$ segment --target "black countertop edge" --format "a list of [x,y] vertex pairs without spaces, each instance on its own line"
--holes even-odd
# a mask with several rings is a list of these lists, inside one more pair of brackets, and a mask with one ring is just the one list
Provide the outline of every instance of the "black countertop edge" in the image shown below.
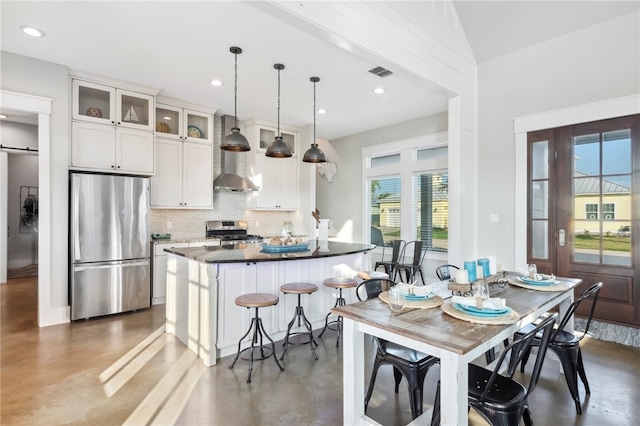
[[242,244],[201,247],[192,247],[170,248],[164,249],[166,252],[203,263],[246,263],[291,260],[298,260],[320,258],[346,255],[366,252],[376,247],[369,244],[336,242],[330,241],[324,245],[315,240],[309,242],[309,250],[279,253],[268,253],[263,251],[263,243]]
[[150,240],[150,244],[165,244],[188,243],[195,243],[202,242],[204,243],[212,241],[216,241],[220,242],[222,240],[218,237],[184,237],[182,238],[160,239],[154,239]]

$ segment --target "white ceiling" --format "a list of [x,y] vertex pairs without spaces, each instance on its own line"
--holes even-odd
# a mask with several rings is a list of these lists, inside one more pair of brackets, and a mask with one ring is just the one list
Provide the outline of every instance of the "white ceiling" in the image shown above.
[[552,0],[522,1],[497,1],[453,0],[457,14],[478,64],[482,62],[577,31],[620,16],[640,10],[640,1],[636,0],[579,1],[575,0],[564,1]]
[[[228,49],[235,44],[245,50],[238,58],[238,119],[243,120],[254,117],[277,121],[277,73],[273,68],[274,62],[286,65],[281,74],[281,123],[302,127],[313,122],[313,86],[309,78],[317,75],[321,80],[317,85],[317,105],[328,110],[326,115],[317,115],[317,137],[329,140],[446,111],[447,99],[440,93],[430,92],[425,85],[395,75],[381,78],[366,72],[379,64],[346,51],[301,29],[304,25],[293,26],[277,18],[269,9],[276,7],[264,2],[52,2],[21,2],[1,1],[1,49],[7,51],[65,65],[72,69],[162,89],[161,94],[216,108],[223,114],[233,114],[233,56]],[[473,1],[453,0],[454,4],[477,61],[481,62],[638,9],[638,2],[569,2]],[[21,25],[32,25],[46,32],[46,37],[39,39],[27,37],[17,28]],[[404,13],[423,11],[424,2],[406,2],[403,6]],[[223,80],[226,84],[218,89],[208,83],[215,78]],[[372,94],[372,88],[382,86],[387,90],[383,96]]]

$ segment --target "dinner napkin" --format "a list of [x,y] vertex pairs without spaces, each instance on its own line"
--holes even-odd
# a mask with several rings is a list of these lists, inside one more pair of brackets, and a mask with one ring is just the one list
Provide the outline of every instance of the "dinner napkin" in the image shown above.
[[[505,298],[490,298],[485,300],[484,298],[482,308],[485,309],[501,310],[506,307]],[[451,300],[453,304],[457,303],[463,305],[477,307],[477,301],[475,297],[452,296]]]
[[403,283],[398,283],[395,287],[400,289],[401,292],[405,294],[411,294],[417,296],[427,296],[432,293],[432,286],[421,286],[411,285]]

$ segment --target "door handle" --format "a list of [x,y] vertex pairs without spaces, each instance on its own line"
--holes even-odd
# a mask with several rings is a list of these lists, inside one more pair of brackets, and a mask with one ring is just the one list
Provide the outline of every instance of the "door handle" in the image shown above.
[[565,245],[565,231],[564,229],[560,229],[558,232],[558,245],[562,247]]

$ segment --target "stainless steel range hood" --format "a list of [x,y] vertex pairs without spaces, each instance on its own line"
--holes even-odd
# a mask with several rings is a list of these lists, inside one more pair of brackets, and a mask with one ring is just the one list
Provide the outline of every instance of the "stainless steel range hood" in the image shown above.
[[[250,192],[260,190],[249,178],[237,175],[237,167],[238,155],[249,155],[245,153],[239,153],[220,150],[221,164],[221,174],[214,180],[213,187],[214,190],[224,190],[242,192]],[[224,115],[221,118],[222,139],[231,132],[231,128],[234,127],[235,121],[234,116]]]

